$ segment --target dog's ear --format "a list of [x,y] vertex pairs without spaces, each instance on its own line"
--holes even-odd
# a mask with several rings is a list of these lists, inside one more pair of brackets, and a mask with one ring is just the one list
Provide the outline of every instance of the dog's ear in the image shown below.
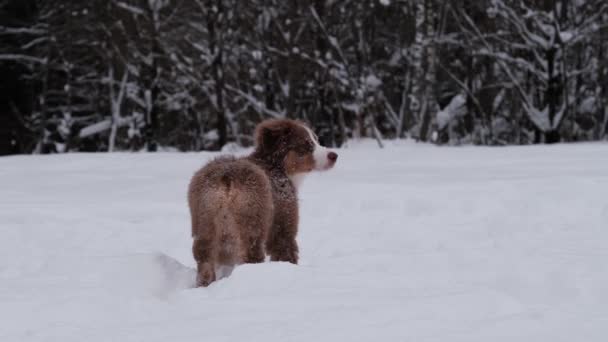
[[287,136],[290,134],[291,126],[282,122],[278,121],[271,121],[267,122],[264,122],[258,126],[256,137],[256,143],[259,148],[271,150],[276,149],[278,144]]

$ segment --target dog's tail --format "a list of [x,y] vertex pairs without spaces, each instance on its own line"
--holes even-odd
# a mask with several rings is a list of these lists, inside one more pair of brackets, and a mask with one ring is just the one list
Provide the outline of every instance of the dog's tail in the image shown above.
[[200,203],[199,210],[203,218],[200,226],[213,236],[214,245],[219,247],[214,254],[219,256],[219,263],[225,265],[238,263],[247,253],[246,245],[253,239],[264,240],[268,229],[271,225],[273,216],[272,189],[269,177],[263,169],[248,160],[227,158],[213,161],[200,179],[204,179],[204,186],[200,187]]

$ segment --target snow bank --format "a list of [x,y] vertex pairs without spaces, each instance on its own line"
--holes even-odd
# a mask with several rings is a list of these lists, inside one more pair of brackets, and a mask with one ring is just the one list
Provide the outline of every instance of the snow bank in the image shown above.
[[604,341],[608,335],[608,229],[608,157],[607,144],[566,145],[511,148],[439,148],[422,144],[394,143],[381,150],[362,140],[341,151],[337,169],[305,179],[301,193],[301,265],[270,263],[237,267],[230,276],[205,289],[192,288],[194,274],[186,197],[187,182],[195,169],[216,155],[208,153],[80,154],[0,158],[0,341],[233,341],[253,338],[269,341],[554,341]]

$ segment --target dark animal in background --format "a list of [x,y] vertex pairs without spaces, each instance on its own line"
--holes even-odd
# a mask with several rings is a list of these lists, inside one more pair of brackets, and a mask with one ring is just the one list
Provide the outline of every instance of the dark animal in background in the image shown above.
[[317,137],[303,122],[285,119],[264,121],[255,129],[255,151],[247,157],[237,158],[228,156],[215,159],[194,174],[189,186],[188,199],[192,220],[193,254],[197,264],[197,286],[207,286],[216,280],[218,271],[225,267],[231,268],[241,263],[262,263],[269,254],[271,261],[284,261],[296,264],[298,260],[298,248],[296,240],[299,219],[297,195],[297,187],[303,175],[314,170],[328,170],[335,165],[338,155],[319,145]]

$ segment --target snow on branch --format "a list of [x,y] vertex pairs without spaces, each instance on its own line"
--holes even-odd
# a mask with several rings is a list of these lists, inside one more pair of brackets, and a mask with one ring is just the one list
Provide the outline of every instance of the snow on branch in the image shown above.
[[27,63],[44,64],[48,63],[46,58],[41,58],[20,54],[0,54],[0,61],[4,60],[5,61],[11,61]]
[[267,115],[274,118],[281,118],[285,117],[285,111],[279,112],[267,108],[263,102],[258,100],[254,96],[243,91],[235,87],[226,84],[226,89],[227,89],[241,96],[248,103],[253,106],[254,109],[259,112]]
[[140,8],[126,3],[121,1],[116,1],[115,3],[117,7],[121,8],[135,15],[143,15],[145,14],[144,10]]
[[110,129],[112,124],[112,120],[108,118],[104,120],[91,125],[85,127],[80,130],[79,134],[79,138],[85,138],[102,132],[106,131]]
[[529,72],[536,77],[546,85],[547,81],[547,74],[545,70],[540,70],[534,65],[528,61],[522,58],[518,57],[514,57],[504,52],[493,52],[483,48],[479,50],[474,52],[473,51],[473,55],[492,57],[495,59],[500,59],[507,62],[512,63]]
[[29,42],[21,46],[22,51],[23,50],[26,50],[31,48],[39,44],[49,41],[49,38],[45,36],[31,40],[30,42]]
[[22,34],[37,35],[42,35],[47,33],[47,31],[42,29],[33,28],[11,27],[0,26],[0,35]]

